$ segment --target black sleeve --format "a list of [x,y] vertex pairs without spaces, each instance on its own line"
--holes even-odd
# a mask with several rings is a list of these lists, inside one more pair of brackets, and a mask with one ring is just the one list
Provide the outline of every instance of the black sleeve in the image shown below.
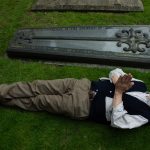
[[137,91],[140,92],[146,92],[147,91],[147,87],[145,83],[144,82],[136,81],[132,81],[134,82],[134,86],[133,84],[132,88],[130,88],[127,92]]

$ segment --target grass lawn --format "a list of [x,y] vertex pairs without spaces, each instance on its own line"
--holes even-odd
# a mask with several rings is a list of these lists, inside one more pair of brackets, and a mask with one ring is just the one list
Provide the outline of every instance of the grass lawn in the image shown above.
[[[43,112],[36,113],[23,111],[23,110],[11,108],[7,108],[0,106],[0,150],[39,150],[43,149],[56,150],[133,150],[142,150],[140,149],[149,150],[150,148],[150,126],[145,126],[137,129],[129,130],[122,130],[114,129],[108,126],[98,124],[85,121],[86,122],[81,122],[69,119],[64,117],[56,116]],[[47,65],[42,63],[34,62],[25,63],[18,60],[11,60],[5,57],[5,52],[9,42],[13,34],[17,29],[25,27],[39,27],[62,26],[92,25],[140,24],[150,24],[150,0],[144,0],[145,11],[142,13],[97,13],[91,12],[87,13],[73,12],[42,12],[34,13],[29,10],[35,0],[0,0],[0,83],[11,83],[17,81],[31,81],[35,79],[52,79],[70,77],[79,78],[86,77],[92,80],[96,80],[101,76],[107,76],[111,68],[92,68],[69,66],[65,66]],[[150,91],[150,71],[141,71],[130,68],[124,68],[125,71],[130,72],[137,78],[144,80],[148,86]]]

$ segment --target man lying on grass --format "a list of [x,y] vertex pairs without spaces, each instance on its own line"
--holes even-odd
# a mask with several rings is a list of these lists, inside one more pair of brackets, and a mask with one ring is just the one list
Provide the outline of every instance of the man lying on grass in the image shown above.
[[147,89],[143,81],[132,78],[132,75],[124,73],[122,70],[117,68],[117,69],[111,71],[108,78],[101,78],[97,81],[91,81],[87,79],[77,79],[71,78],[52,80],[36,80],[32,82],[19,82],[11,84],[0,84],[0,103],[7,106],[17,106],[26,110],[33,111],[46,111],[57,114],[61,114],[76,119],[83,120],[87,119],[93,121],[106,124],[109,124],[113,127],[121,128],[126,129],[130,129],[138,127],[150,122],[150,95],[146,93]]

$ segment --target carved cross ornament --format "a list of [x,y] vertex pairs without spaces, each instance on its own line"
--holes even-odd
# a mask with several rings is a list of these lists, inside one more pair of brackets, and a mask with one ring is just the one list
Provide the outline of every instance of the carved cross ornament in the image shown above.
[[141,49],[140,45],[145,45],[146,47],[146,48],[150,48],[150,39],[148,34],[144,33],[140,30],[135,30],[132,28],[128,30],[123,30],[120,32],[116,33],[116,37],[120,40],[119,41],[117,44],[118,47],[121,47],[124,42],[126,44],[130,47],[124,47],[123,50],[129,52],[127,51],[132,51],[133,53],[140,52],[144,52],[145,50],[145,48],[142,48]]
[[29,31],[24,32],[24,31],[17,33],[16,40],[18,44],[25,44],[26,43],[31,44],[32,42],[33,37],[34,33],[34,32],[29,30]]

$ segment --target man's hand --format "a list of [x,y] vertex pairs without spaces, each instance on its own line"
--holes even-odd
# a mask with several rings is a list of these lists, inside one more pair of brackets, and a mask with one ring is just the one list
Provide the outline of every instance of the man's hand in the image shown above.
[[131,74],[125,74],[124,76],[120,76],[116,83],[115,84],[115,91],[121,93],[125,92],[126,91],[131,88],[134,84],[135,83],[131,82],[132,76]]
[[135,83],[131,82],[132,76],[131,74],[125,74],[124,76],[120,76],[115,85],[115,90],[113,102],[113,106],[114,108],[118,106],[122,101],[122,94],[133,86],[134,84]]

